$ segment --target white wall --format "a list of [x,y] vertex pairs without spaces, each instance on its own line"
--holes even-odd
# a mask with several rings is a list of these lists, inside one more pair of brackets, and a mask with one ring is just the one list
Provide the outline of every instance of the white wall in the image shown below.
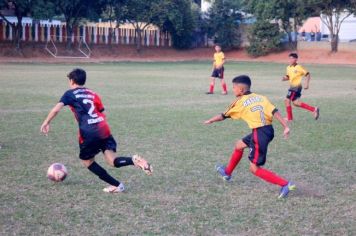
[[[61,21],[57,20],[51,20],[53,21],[45,20],[40,20],[40,24],[55,25],[60,25],[61,23]],[[32,18],[28,17],[23,17],[22,22],[24,24],[32,24],[33,20]],[[6,16],[7,21],[8,20],[12,23],[13,23],[17,22],[17,18],[14,16]]]
[[[356,38],[356,16],[352,15],[345,19],[341,26],[339,35],[340,41],[345,42],[347,42],[351,40],[355,40]],[[330,34],[330,33],[326,25],[325,25],[322,20],[321,25],[321,33],[324,34]],[[346,16],[346,13],[343,15]]]

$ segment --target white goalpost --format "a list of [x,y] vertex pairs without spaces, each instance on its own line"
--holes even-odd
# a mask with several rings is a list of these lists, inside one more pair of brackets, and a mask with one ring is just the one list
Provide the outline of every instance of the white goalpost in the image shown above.
[[[49,39],[47,41],[45,46],[45,50],[52,56],[55,58],[81,59],[85,59],[90,58],[91,54],[91,50],[86,42],[84,37],[82,36],[68,36],[66,37],[60,36],[60,38],[55,35],[51,35]],[[72,47],[70,51],[66,49],[66,44],[69,39],[72,43]]]

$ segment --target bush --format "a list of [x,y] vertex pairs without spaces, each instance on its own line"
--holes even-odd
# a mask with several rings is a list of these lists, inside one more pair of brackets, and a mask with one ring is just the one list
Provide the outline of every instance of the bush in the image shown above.
[[280,31],[279,25],[271,23],[266,20],[260,20],[255,23],[252,27],[249,33],[249,38],[250,46],[247,47],[247,53],[255,57],[266,55],[272,52],[280,51],[282,47],[281,38],[282,40],[283,35]]

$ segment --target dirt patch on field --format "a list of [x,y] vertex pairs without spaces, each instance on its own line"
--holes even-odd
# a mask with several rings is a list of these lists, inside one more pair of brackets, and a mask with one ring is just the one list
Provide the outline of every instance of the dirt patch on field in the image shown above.
[[[0,63],[15,62],[56,63],[91,62],[95,63],[102,62],[129,61],[201,61],[212,60],[213,48],[203,48],[188,50],[177,50],[170,48],[144,47],[140,53],[137,52],[134,46],[112,45],[99,45],[91,46],[92,52],[91,58],[87,59],[60,59],[52,57],[48,52],[44,50],[45,44],[34,43],[23,46],[22,54],[15,53],[13,47],[10,43],[0,43]],[[327,51],[319,50],[303,50],[298,52],[300,56],[300,60],[304,63],[331,64],[356,65],[356,52],[346,51],[341,51],[337,53],[331,53]],[[244,61],[269,62],[288,63],[287,57],[289,52],[274,53],[263,57],[254,58],[248,55],[245,50],[236,50],[234,51],[226,52],[226,58],[230,61]],[[59,51],[64,52],[63,46],[58,46]]]

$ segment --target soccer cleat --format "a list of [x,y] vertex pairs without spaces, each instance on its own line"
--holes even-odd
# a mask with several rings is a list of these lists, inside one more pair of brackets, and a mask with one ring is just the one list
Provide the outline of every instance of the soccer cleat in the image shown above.
[[206,92],[205,94],[209,95],[214,94],[213,92]]
[[287,197],[289,192],[295,190],[296,190],[296,185],[294,183],[290,182],[288,182],[288,184],[282,187],[280,191],[280,193],[278,197],[279,199],[284,198],[286,198]]
[[121,193],[125,191],[125,187],[121,182],[119,186],[112,186],[112,185],[107,187],[103,189],[104,192],[111,193]]
[[218,173],[225,181],[230,182],[231,180],[231,175],[227,175],[225,172],[225,167],[221,165],[217,165],[215,168]]
[[151,175],[153,171],[153,169],[150,163],[149,163],[144,159],[140,156],[138,155],[133,155],[132,160],[135,166],[143,170],[147,175]]
[[220,94],[225,95],[229,94],[227,93],[229,92],[223,92]]
[[320,115],[320,109],[317,107],[316,107],[313,113],[315,120],[319,120],[318,119]]

